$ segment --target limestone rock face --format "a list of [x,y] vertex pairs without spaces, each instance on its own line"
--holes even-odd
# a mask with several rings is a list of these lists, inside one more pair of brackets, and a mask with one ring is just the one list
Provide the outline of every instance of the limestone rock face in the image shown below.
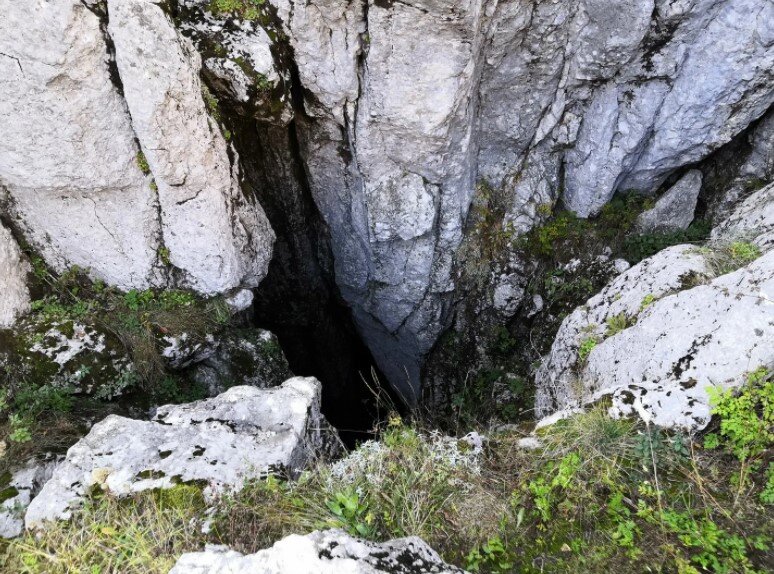
[[774,253],[771,238],[774,185],[770,185],[751,196],[723,223],[712,232],[716,244],[745,239],[756,242],[765,254],[738,270],[713,278],[713,244],[706,248],[684,245],[669,248],[642,262],[623,274],[565,319],[548,354],[536,375],[536,410],[539,418],[559,410],[576,407],[607,395],[613,399],[612,414],[632,414],[635,408],[645,409],[656,424],[692,430],[705,427],[711,417],[706,389],[711,386],[732,387],[743,383],[748,372],[774,363]]
[[[764,117],[774,102],[774,3],[758,0],[569,0],[560,2],[512,0],[410,0],[406,2],[323,0],[274,0],[253,6],[254,13],[215,11],[207,0],[115,0],[85,5],[75,0],[21,4],[2,0],[0,35],[0,188],[8,191],[8,217],[58,270],[75,263],[119,287],[179,284],[209,294],[256,286],[267,273],[274,237],[260,206],[241,189],[255,154],[270,154],[251,121],[286,131],[290,174],[271,174],[291,187],[300,182],[327,226],[338,288],[382,371],[410,402],[418,396],[423,361],[450,320],[459,294],[454,265],[478,179],[486,180],[503,200],[505,222],[518,235],[534,227],[559,200],[583,217],[597,213],[616,192],[631,190],[653,195],[668,179],[697,164],[757,122],[755,151],[743,172],[769,178],[770,123]],[[224,126],[202,96],[201,74],[210,88],[229,99]],[[498,312],[511,316],[522,302],[515,280],[497,294]],[[233,143],[220,132],[240,123]],[[147,175],[136,155],[141,149],[147,161]]]
[[155,267],[159,228],[156,197],[136,161],[138,149],[126,105],[113,80],[106,41],[98,16],[77,0],[48,1],[36,0],[21,5],[9,0],[0,3],[3,16],[0,26],[0,193],[5,187],[14,221],[49,264],[60,271],[71,265],[89,268],[95,276],[123,288],[145,288],[156,281]]
[[734,209],[727,219],[711,231],[714,240],[750,240],[762,250],[767,251],[774,248],[774,182],[749,196]]
[[30,309],[30,296],[26,281],[26,276],[29,271],[29,265],[24,261],[20,250],[10,232],[0,223],[0,291],[2,295],[0,299],[0,328],[11,327],[19,317]]
[[[333,72],[329,58],[299,58],[299,76],[312,95],[304,103],[314,121],[303,125],[302,146],[313,196],[331,231],[338,284],[383,372],[409,396],[416,391],[419,368],[447,318],[455,283],[449,267],[462,236],[475,178],[484,177],[510,197],[506,220],[521,234],[540,220],[541,207],[553,205],[564,187],[564,202],[581,215],[596,213],[616,191],[634,189],[653,194],[672,171],[708,155],[766,112],[774,100],[771,82],[772,7],[752,0],[710,0],[666,6],[661,3],[589,1],[528,3],[509,1],[370,3],[364,15],[358,5],[341,14],[339,3],[326,4],[330,17],[303,32],[292,23],[319,6],[276,1],[296,54],[339,52]],[[511,298],[505,308],[515,309],[520,300]]]
[[268,271],[274,235],[262,209],[242,196],[237,179],[238,173],[229,156],[227,145],[217,125],[208,115],[199,78],[201,59],[191,43],[179,34],[160,6],[148,0],[115,0],[108,5],[110,20],[109,31],[116,49],[116,60],[132,122],[158,189],[164,243],[168,250],[170,263],[185,273],[185,283],[203,293],[219,293],[241,285],[256,286]]
[[585,112],[574,150],[568,153],[566,202],[572,209],[583,215],[597,212],[615,190],[637,189],[651,193],[673,169],[700,159],[732,138],[741,128],[762,115],[772,105],[771,74],[774,5],[753,0],[725,1],[701,0],[697,2],[671,4],[656,2],[653,21],[631,19],[642,33],[635,52],[614,81],[595,91]]
[[[205,294],[224,292],[239,286],[256,286],[266,274],[274,235],[260,207],[242,195],[238,182],[237,157],[230,158],[225,140],[205,108],[199,78],[201,57],[180,37],[158,4],[117,0],[108,6],[111,22],[109,35],[97,10],[73,0],[59,2],[34,2],[30,10],[10,3],[3,10],[0,66],[2,71],[0,123],[4,136],[0,148],[0,187],[7,189],[7,208],[16,224],[50,264],[60,271],[74,264],[91,271],[92,275],[125,289],[169,285],[189,287]],[[116,48],[116,62],[111,61],[109,46]]]
[[694,218],[694,214],[702,182],[702,174],[697,170],[692,170],[687,173],[662,196],[658,200],[653,208],[644,212],[638,217],[637,224],[639,231],[646,233],[652,233],[656,232],[663,233],[687,229]]
[[204,551],[184,554],[169,574],[283,574],[291,572],[299,574],[463,574],[463,570],[444,563],[440,556],[418,537],[409,537],[381,543],[366,542],[352,537],[340,530],[315,531],[305,536],[291,535],[275,543],[272,547],[250,555],[244,555],[221,546],[209,546]]
[[217,397],[182,405],[160,407],[152,421],[142,421],[111,415],[93,427],[87,436],[70,448],[65,458],[26,511],[25,524],[29,528],[42,526],[45,521],[66,518],[90,488],[99,487],[118,496],[149,489],[170,487],[182,481],[205,481],[211,491],[240,488],[246,479],[280,468],[293,472],[301,471],[324,443],[321,433],[320,384],[315,378],[298,378],[288,379],[280,388],[263,390],[248,386],[234,387]]

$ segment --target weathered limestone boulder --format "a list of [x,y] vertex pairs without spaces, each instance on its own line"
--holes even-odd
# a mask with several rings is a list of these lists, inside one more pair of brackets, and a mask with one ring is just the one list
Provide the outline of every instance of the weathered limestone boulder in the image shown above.
[[29,266],[23,258],[21,251],[10,232],[0,222],[0,294],[0,329],[12,326],[18,318],[30,309],[30,296],[26,280],[27,273],[31,270]]
[[213,351],[194,366],[191,375],[192,379],[202,385],[211,396],[217,395],[229,387],[240,385],[248,385],[260,388],[269,388],[278,386],[292,376],[290,369],[276,336],[268,331],[257,329],[239,329],[228,331],[216,340]]
[[50,320],[35,316],[19,321],[12,330],[0,331],[0,366],[14,384],[21,383],[33,387],[44,385],[61,390],[69,394],[89,395],[95,398],[108,400],[120,396],[125,389],[136,382],[134,365],[123,344],[113,333],[93,325],[74,320]]
[[19,536],[24,531],[24,514],[33,497],[37,495],[40,489],[51,476],[58,461],[55,459],[45,461],[29,460],[24,467],[5,476],[0,476],[0,538],[13,538]]
[[613,414],[633,414],[633,403],[638,402],[650,414],[655,424],[692,430],[705,427],[711,418],[706,389],[711,386],[732,387],[744,383],[749,372],[774,363],[774,252],[770,252],[745,268],[718,278],[709,283],[666,298],[645,311],[634,326],[604,341],[591,351],[582,375],[584,383],[597,395],[613,392]]
[[736,207],[726,220],[725,220],[712,231],[712,238],[717,241],[738,239],[743,240],[750,240],[764,252],[774,248],[774,183],[772,183],[750,195]]
[[72,510],[92,488],[100,488],[119,496],[150,489],[168,488],[181,482],[202,482],[210,492],[241,488],[246,479],[282,469],[295,474],[311,461],[324,441],[321,435],[320,384],[315,378],[299,378],[288,379],[280,388],[264,390],[246,386],[232,388],[217,397],[182,405],[160,407],[151,421],[142,421],[111,415],[93,427],[87,436],[70,448],[65,458],[26,511],[25,524],[29,528],[42,526],[45,521],[69,517]]
[[[756,260],[735,271],[714,278],[713,249],[719,248],[711,244],[706,248],[676,246],[665,250],[633,267],[565,319],[548,354],[536,375],[536,410],[539,417],[594,401],[603,396],[612,396],[612,414],[632,414],[635,408],[645,410],[656,424],[691,429],[702,428],[709,422],[710,411],[706,389],[711,386],[729,387],[742,384],[748,372],[774,363],[774,251],[769,250]],[[714,230],[715,245],[742,239],[753,239],[765,250],[771,248],[773,184],[751,196],[723,223]]]
[[149,0],[114,0],[108,3],[110,22],[108,29],[116,49],[116,61],[132,122],[158,189],[164,244],[168,250],[169,263],[184,273],[186,284],[205,294],[220,293],[241,285],[256,286],[267,273],[274,240],[274,234],[260,206],[243,196],[239,186],[237,161],[230,158],[228,146],[217,124],[209,115],[203,98],[200,79],[201,59],[190,41],[181,35],[159,5]]
[[582,377],[583,361],[579,353],[582,346],[590,346],[606,337],[610,329],[608,322],[617,320],[626,325],[635,321],[641,313],[657,300],[681,290],[695,277],[709,275],[709,269],[703,255],[693,246],[681,245],[666,249],[634,266],[617,277],[599,293],[587,301],[585,305],[577,309],[563,321],[550,352],[536,373],[536,414],[538,418],[548,415],[558,408],[563,408],[578,398],[576,391],[586,392]]
[[701,189],[702,175],[699,170],[691,170],[682,177],[663,195],[659,198],[654,207],[640,214],[637,221],[637,228],[641,233],[668,232],[686,230],[693,220],[699,194]]
[[32,0],[22,5],[10,0],[1,0],[0,11],[0,125],[0,195],[4,187],[8,193],[7,209],[14,215],[13,221],[50,265],[60,272],[73,264],[90,269],[94,276],[123,288],[144,288],[160,281],[156,272],[159,226],[155,195],[136,161],[138,150],[127,107],[116,85],[99,17],[79,0]]
[[418,537],[409,537],[381,543],[369,542],[353,538],[341,530],[314,531],[306,536],[291,535],[275,543],[272,547],[250,555],[244,555],[221,546],[209,546],[204,551],[184,554],[168,574],[319,574],[463,574],[463,570],[444,563],[440,556]]

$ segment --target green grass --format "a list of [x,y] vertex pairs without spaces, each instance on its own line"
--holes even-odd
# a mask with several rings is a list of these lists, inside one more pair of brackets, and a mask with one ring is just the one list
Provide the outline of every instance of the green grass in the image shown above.
[[260,18],[262,6],[265,4],[265,0],[211,0],[208,7],[211,12],[218,15],[230,15],[238,17],[242,19],[252,21]]
[[53,523],[40,538],[31,533],[9,544],[5,558],[0,545],[0,571],[22,574],[166,574],[174,564],[178,556],[185,551],[196,549],[205,540],[199,530],[205,505],[199,490],[190,486],[181,485],[169,490],[139,494],[124,500],[103,496],[87,501],[82,511],[76,513],[71,521]]
[[[223,543],[245,553],[265,548],[289,533],[306,533],[318,528],[337,527],[366,539],[381,540],[410,535],[420,535],[449,562],[481,573],[607,573],[612,572],[763,573],[774,558],[770,541],[774,518],[760,495],[767,491],[766,468],[748,468],[742,490],[737,483],[742,462],[735,454],[735,438],[719,433],[716,448],[706,449],[691,437],[647,428],[635,420],[611,420],[603,404],[587,412],[540,431],[541,448],[527,451],[518,446],[519,432],[493,434],[483,453],[475,457],[465,443],[409,427],[393,416],[383,430],[379,443],[367,442],[345,460],[309,470],[295,483],[276,477],[250,481],[243,491],[216,500],[211,533],[206,536],[199,534],[203,506],[195,488],[171,495],[177,503],[162,503],[155,492],[120,501],[102,496],[94,500],[69,523],[60,523],[39,537],[29,536],[8,544],[5,567],[15,572],[163,572],[180,553],[201,548],[204,542]],[[757,408],[735,394],[736,408],[749,424],[756,416]],[[756,454],[762,460],[772,457],[772,443],[768,437]],[[716,425],[742,416],[719,414]]]
[[734,271],[752,262],[761,255],[760,249],[755,245],[751,243],[743,241],[733,241],[729,242],[712,243],[707,246],[700,249],[708,263],[713,275],[717,277]]

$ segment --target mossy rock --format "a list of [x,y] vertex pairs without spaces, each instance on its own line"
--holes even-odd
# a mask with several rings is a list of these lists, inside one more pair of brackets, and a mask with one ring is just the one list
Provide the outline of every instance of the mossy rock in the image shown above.
[[56,387],[74,394],[91,395],[100,398],[111,398],[121,393],[121,386],[129,386],[134,365],[121,342],[111,333],[90,324],[72,320],[54,321],[32,319],[20,321],[12,330],[0,331],[0,377],[7,389],[22,385],[26,388]]
[[194,367],[191,374],[192,379],[206,388],[210,394],[215,395],[232,386],[241,385],[248,385],[266,388],[278,386],[292,376],[287,360],[275,335],[262,329],[245,328],[229,330],[218,337],[217,348],[213,354]]

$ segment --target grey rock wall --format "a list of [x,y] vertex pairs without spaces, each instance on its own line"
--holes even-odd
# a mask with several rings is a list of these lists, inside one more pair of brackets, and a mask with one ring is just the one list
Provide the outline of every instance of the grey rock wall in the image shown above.
[[0,328],[11,327],[19,317],[30,309],[30,296],[26,281],[26,275],[30,271],[30,267],[23,258],[22,254],[16,242],[9,231],[0,222],[0,294]]
[[[240,193],[235,159],[230,158],[225,140],[206,110],[199,81],[200,57],[179,35],[158,4],[117,0],[109,5],[111,23],[108,31],[96,9],[74,0],[4,5],[0,45],[2,73],[0,115],[0,185],[7,190],[7,210],[13,221],[55,270],[75,265],[91,270],[92,275],[124,289],[171,285],[193,288],[204,294],[224,292],[239,286],[255,286],[266,274],[274,237],[260,207]],[[142,149],[150,169],[147,175],[138,154]],[[115,46],[116,62],[110,55]]]
[[[50,263],[60,269],[75,263],[122,287],[177,284],[210,294],[258,284],[267,272],[274,236],[259,204],[242,191],[239,150],[228,141],[202,94],[201,75],[227,92],[242,113],[264,122],[291,126],[299,145],[293,156],[328,230],[338,288],[382,371],[410,402],[418,396],[423,362],[448,321],[457,295],[454,264],[477,181],[483,178],[506,196],[505,219],[518,234],[528,231],[559,200],[583,217],[597,213],[616,191],[635,190],[650,194],[725,144],[766,113],[774,101],[774,3],[757,0],[624,0],[411,0],[406,2],[319,0],[270,0],[249,23],[240,14],[212,14],[204,1],[109,0],[102,18],[74,0],[36,1],[31,8],[4,0],[0,47],[0,185],[9,191],[8,214]],[[143,175],[135,158],[142,149],[151,172]]]

